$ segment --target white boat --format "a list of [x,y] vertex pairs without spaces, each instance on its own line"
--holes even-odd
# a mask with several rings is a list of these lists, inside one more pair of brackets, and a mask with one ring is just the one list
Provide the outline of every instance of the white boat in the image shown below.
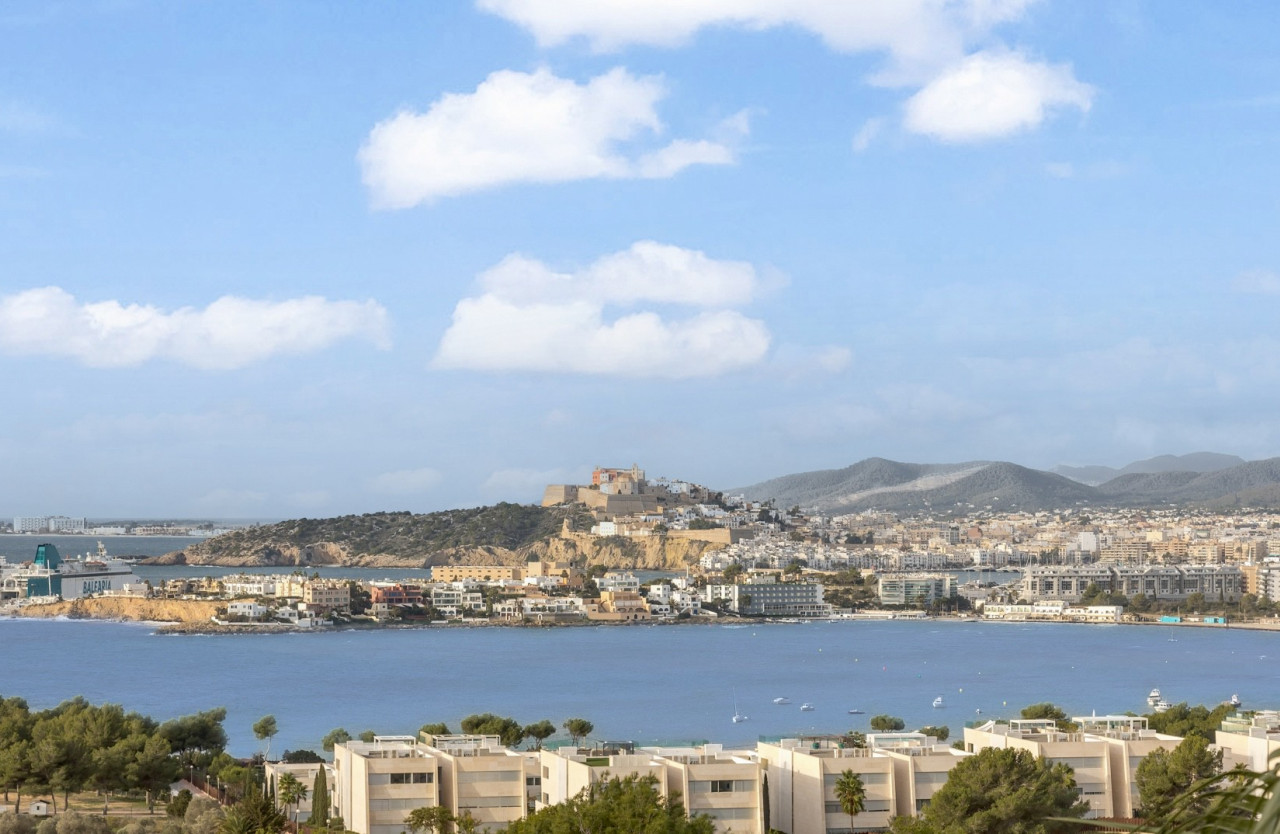
[[944,706],[943,700],[942,696],[938,696],[933,700],[932,704],[933,708],[940,708]]
[[1238,694],[1233,693],[1228,703],[1233,707],[1237,707],[1241,706],[1241,701]]
[[1160,701],[1162,697],[1159,688],[1153,688],[1147,698],[1149,705],[1153,706]]
[[736,724],[745,722],[750,719],[748,716],[739,712],[738,705],[736,699],[736,690],[734,696],[734,712],[732,716],[732,722]]
[[1168,701],[1161,699],[1154,704],[1154,711],[1158,713],[1162,713],[1168,710],[1172,705]]
[[815,707],[810,703],[806,702],[801,705],[800,708],[801,711],[814,711]]
[[858,715],[865,714],[865,711],[860,709],[849,709],[848,714],[854,715]]
[[791,703],[790,699],[786,697],[775,697],[772,702],[778,705],[785,705]]

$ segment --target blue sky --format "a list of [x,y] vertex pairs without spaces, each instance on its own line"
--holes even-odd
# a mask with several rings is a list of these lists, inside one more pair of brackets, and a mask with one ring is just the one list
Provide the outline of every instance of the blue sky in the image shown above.
[[543,483],[584,479],[592,466],[642,464],[648,471],[725,488],[876,455],[925,463],[997,458],[1043,468],[1209,450],[1260,458],[1280,455],[1280,333],[1280,59],[1271,42],[1280,14],[1273,3],[1066,2],[1055,0],[485,0],[390,4],[12,0],[0,8],[0,364],[5,393],[0,442],[0,509],[19,514],[293,516],[537,500]]

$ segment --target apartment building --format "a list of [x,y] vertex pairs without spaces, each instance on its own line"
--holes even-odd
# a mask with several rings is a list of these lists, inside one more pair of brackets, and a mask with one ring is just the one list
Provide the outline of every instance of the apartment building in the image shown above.
[[665,772],[665,783],[669,793],[679,792],[689,816],[703,814],[713,819],[718,834],[765,834],[763,815],[763,772],[758,759],[753,754],[725,751],[718,743],[692,747],[646,747],[641,749],[662,761]]
[[[775,743],[760,742],[757,746],[757,752],[768,778],[770,813],[769,826],[787,834],[848,834],[852,831],[886,830],[899,805],[894,776],[895,759],[887,755],[877,755],[873,749],[848,747],[830,736],[783,739]],[[861,779],[866,795],[863,812],[854,817],[852,830],[849,816],[842,811],[835,794],[836,782],[844,771],[853,771]]]
[[342,817],[348,830],[364,834],[401,834],[405,830],[404,819],[413,809],[441,805],[440,782],[447,762],[438,751],[418,742],[413,736],[378,736],[372,742],[350,741],[334,745],[334,787],[331,797],[335,812]]
[[728,609],[743,615],[754,615],[800,617],[831,616],[833,606],[823,601],[825,590],[821,584],[815,583],[776,582],[770,575],[753,577],[750,583],[730,585],[709,585],[703,589],[702,600],[706,602],[726,601]]
[[[293,764],[281,762],[266,762],[264,766],[265,779],[272,789],[272,796],[280,797],[279,779],[286,774],[293,775],[307,790],[307,795],[294,805],[280,805],[292,822],[307,821],[312,815],[314,795],[313,789],[318,772],[325,771],[327,787],[332,798],[335,786],[333,766],[325,763],[301,763]],[[329,810],[330,817],[336,813],[331,803]]]
[[1114,815],[1123,818],[1132,818],[1141,804],[1136,779],[1136,772],[1143,759],[1157,749],[1171,750],[1183,741],[1181,737],[1162,734],[1148,728],[1146,717],[1108,716],[1075,717],[1071,720],[1079,725],[1081,734],[1088,742],[1101,742],[1106,746],[1110,781],[1109,787]]
[[474,818],[484,831],[502,830],[509,822],[526,817],[529,808],[541,794],[541,784],[537,753],[513,751],[503,746],[498,736],[464,735],[424,735],[421,741],[441,763],[440,800],[456,816],[467,814]]
[[303,585],[302,602],[307,611],[322,613],[333,611],[350,611],[351,595],[350,586],[345,582],[326,580],[310,580]]
[[440,582],[449,583],[467,581],[500,581],[507,580],[521,582],[525,579],[525,568],[518,566],[480,565],[439,565],[431,568],[431,577],[433,582]]
[[885,756],[893,761],[893,779],[895,786],[895,816],[918,816],[946,782],[953,767],[971,754],[956,749],[922,733],[873,733],[866,738],[873,755]]
[[1264,771],[1275,765],[1274,755],[1280,754],[1280,713],[1267,709],[1248,716],[1242,715],[1228,717],[1215,734],[1215,743],[1237,761],[1243,762],[1246,767],[1255,771]]
[[926,605],[940,599],[948,599],[957,596],[957,587],[955,577],[950,575],[914,573],[910,574],[889,574],[880,577],[878,591],[881,605],[915,605],[922,602]]
[[1151,599],[1180,601],[1194,593],[1203,593],[1209,600],[1237,601],[1244,589],[1244,575],[1239,567],[1234,565],[1131,565],[1098,563],[1080,566],[1029,566],[1024,570],[1020,591],[1022,597],[1031,602],[1048,598],[1078,603],[1089,586],[1094,583],[1103,591],[1132,597],[1140,593]]
[[619,622],[646,621],[652,618],[647,602],[639,593],[630,591],[607,591],[602,591],[598,602],[589,602],[585,605],[587,618],[594,621]]

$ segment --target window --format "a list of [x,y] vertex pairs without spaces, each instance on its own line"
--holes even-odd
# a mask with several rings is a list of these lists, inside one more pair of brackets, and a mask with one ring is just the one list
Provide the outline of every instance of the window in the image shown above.
[[527,787],[531,787],[540,786],[541,782],[541,778],[537,776],[527,776],[525,782]]
[[[413,773],[395,773],[389,774],[389,781],[381,784],[401,785],[406,784],[429,784],[434,781],[433,774],[425,772],[415,772]],[[373,781],[373,775],[370,776],[370,784],[379,784]]]
[[460,800],[459,805],[461,810],[485,808],[519,807],[523,805],[523,797],[501,796],[503,797],[473,797]]

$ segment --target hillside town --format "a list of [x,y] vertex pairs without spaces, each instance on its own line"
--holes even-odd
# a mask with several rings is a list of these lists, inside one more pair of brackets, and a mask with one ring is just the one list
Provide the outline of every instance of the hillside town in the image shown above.
[[96,595],[222,601],[213,621],[218,625],[277,624],[306,628],[335,624],[485,622],[510,624],[631,623],[724,617],[851,618],[975,612],[990,619],[1114,622],[1142,620],[1222,624],[1269,618],[1280,599],[1280,519],[1270,512],[1223,514],[1173,508],[1140,511],[1074,508],[1057,512],[999,512],[991,508],[955,518],[909,517],[883,512],[828,516],[797,506],[785,509],[667,477],[649,480],[638,466],[595,469],[590,484],[547,486],[543,505],[575,504],[589,511],[590,529],[563,533],[626,544],[661,537],[701,542],[705,549],[680,572],[611,569],[577,560],[532,559],[522,564],[447,564],[434,566],[419,580],[340,580],[309,571],[175,578],[159,584],[136,580],[127,564],[107,557],[100,545],[98,556],[63,560],[52,544],[40,544],[32,562],[0,565],[0,603],[14,610],[41,603]]

